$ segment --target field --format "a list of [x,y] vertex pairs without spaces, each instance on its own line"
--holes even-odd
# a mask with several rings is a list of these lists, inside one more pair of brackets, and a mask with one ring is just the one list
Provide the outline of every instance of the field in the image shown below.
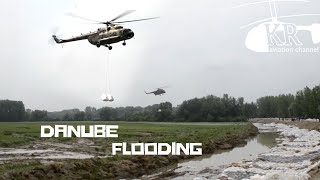
[[[169,143],[173,142],[190,143],[194,142],[199,143],[203,143],[203,153],[211,153],[218,149],[232,148],[234,146],[244,142],[246,138],[257,133],[250,123],[229,124],[191,123],[139,123],[117,122],[68,122],[67,125],[91,125],[96,124],[119,125],[118,138],[40,138],[40,125],[45,125],[62,124],[61,122],[49,123],[33,123],[0,123],[0,175],[7,178],[50,178],[57,179],[63,174],[70,174],[70,177],[89,178],[102,177],[106,178],[133,177],[138,177],[144,174],[150,173],[156,169],[165,166],[178,162],[181,158],[191,158],[184,156],[125,156],[119,155],[111,157],[111,143],[116,142],[125,142],[129,143],[138,142],[154,142],[158,143],[165,142]],[[74,171],[80,171],[76,175]]]

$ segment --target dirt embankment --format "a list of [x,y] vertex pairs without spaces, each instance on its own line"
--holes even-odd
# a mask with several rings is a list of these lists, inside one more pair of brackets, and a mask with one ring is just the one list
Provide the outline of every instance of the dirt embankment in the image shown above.
[[235,146],[244,145],[246,144],[246,139],[250,138],[248,137],[253,137],[257,135],[259,133],[258,128],[257,129],[254,125],[250,124],[250,127],[248,131],[244,132],[241,133],[243,134],[238,134],[237,136],[233,135],[229,135],[219,140],[210,140],[206,143],[203,144],[203,153],[205,154],[209,154],[213,153],[217,150],[226,149],[231,149],[235,147]]
[[[5,176],[0,179],[44,179],[42,180],[51,179],[109,179],[132,178],[136,178],[146,174],[151,174],[156,170],[163,167],[178,163],[180,159],[192,158],[192,156],[115,156],[112,158],[96,158],[73,161],[75,160],[66,161],[63,163],[58,163],[40,166],[32,169],[18,172],[13,172],[5,174]],[[210,140],[202,145],[204,155],[205,154],[209,154],[222,149],[230,149],[236,146],[246,144],[245,140],[258,134],[258,130],[255,126],[251,125],[249,130],[237,135],[230,135],[218,140]]]

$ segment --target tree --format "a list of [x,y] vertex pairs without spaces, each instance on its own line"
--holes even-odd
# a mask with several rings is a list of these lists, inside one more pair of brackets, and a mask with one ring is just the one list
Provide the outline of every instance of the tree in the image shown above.
[[23,118],[27,121],[32,121],[32,117],[31,119],[32,114],[32,110],[30,109],[26,109],[25,114],[25,118]]
[[289,109],[291,104],[294,102],[294,96],[290,94],[286,95],[280,95],[276,98],[279,98],[276,100],[277,104],[277,110],[278,108],[277,114],[279,118],[285,118],[290,117]]
[[84,121],[86,116],[85,112],[81,111],[80,112],[76,112],[74,115],[74,118],[72,118],[76,121]]
[[23,121],[25,117],[25,109],[24,105],[22,101],[16,101],[4,100],[0,100],[0,121]]
[[252,103],[245,103],[243,106],[242,111],[242,115],[248,118],[253,118],[257,117],[257,108],[256,103],[255,105],[252,101]]
[[43,121],[47,119],[47,111],[43,110],[36,110],[31,113],[31,117],[32,121]]
[[69,113],[66,113],[63,118],[64,121],[69,121],[73,120]]
[[270,117],[277,117],[278,115],[278,105],[277,98],[273,96],[268,96],[260,98],[257,101],[258,112],[258,116],[263,118]]
[[114,119],[116,115],[115,110],[114,112],[113,108],[109,107],[105,107],[100,109],[99,108],[99,113],[101,121],[102,120],[110,121],[114,120]]
[[96,108],[88,106],[88,107],[85,108],[85,119],[88,120],[93,120],[94,119],[96,115],[96,110],[97,112]]
[[156,121],[171,121],[172,119],[172,104],[170,102],[166,102],[164,103],[160,103],[158,111],[156,114]]

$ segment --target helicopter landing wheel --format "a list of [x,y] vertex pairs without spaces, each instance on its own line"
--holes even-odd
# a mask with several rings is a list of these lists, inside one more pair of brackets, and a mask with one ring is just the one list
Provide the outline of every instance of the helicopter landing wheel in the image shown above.
[[112,50],[112,46],[108,46],[108,49],[111,50]]
[[96,44],[97,48],[101,47],[100,46],[100,44]]
[[126,42],[125,41],[121,44],[124,46],[126,46]]

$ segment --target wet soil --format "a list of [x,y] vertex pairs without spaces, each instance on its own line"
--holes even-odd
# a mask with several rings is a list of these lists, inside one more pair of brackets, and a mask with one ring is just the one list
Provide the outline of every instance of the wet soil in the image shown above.
[[[138,178],[146,174],[151,174],[160,168],[167,167],[173,164],[175,164],[184,159],[194,158],[194,156],[115,156],[108,158],[103,158],[95,157],[90,159],[78,160],[66,160],[61,163],[53,163],[36,167],[29,170],[10,172],[6,173],[1,179],[63,179],[109,179],[132,178]],[[222,149],[231,149],[237,146],[246,144],[246,139],[258,135],[258,130],[255,126],[251,125],[250,129],[247,131],[237,135],[228,135],[222,139],[214,140],[210,140],[202,146],[204,154],[211,154]]]

